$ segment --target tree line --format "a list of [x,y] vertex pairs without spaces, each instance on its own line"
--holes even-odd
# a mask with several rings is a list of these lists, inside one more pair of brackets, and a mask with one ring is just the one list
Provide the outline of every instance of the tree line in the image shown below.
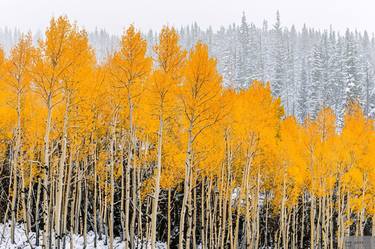
[[[315,116],[322,107],[328,106],[334,111],[337,117],[337,125],[342,126],[346,103],[350,98],[355,97],[361,102],[365,114],[374,118],[375,110],[375,38],[373,33],[365,31],[351,30],[340,32],[331,27],[321,30],[304,25],[298,30],[294,25],[287,27],[283,26],[282,19],[277,12],[275,21],[271,22],[265,20],[260,26],[248,21],[244,13],[239,23],[235,23],[216,29],[211,28],[203,29],[197,23],[179,28],[178,32],[181,38],[180,42],[183,48],[191,49],[197,41],[202,41],[208,44],[210,55],[216,57],[218,70],[223,75],[223,85],[238,88],[246,88],[252,80],[270,81],[273,93],[281,98],[285,111],[289,115],[295,115],[301,122],[308,116]],[[110,34],[104,30],[96,30],[89,34],[89,39],[98,56],[102,60],[109,55],[109,51],[118,47],[118,36]],[[158,31],[152,30],[143,34],[149,44],[149,50],[152,54],[152,48],[158,41]]]
[[[338,127],[342,127],[346,104],[352,97],[358,99],[362,106],[364,113],[372,118],[375,118],[375,38],[374,33],[356,30],[337,31],[331,26],[321,30],[304,25],[300,30],[293,25],[285,28],[278,12],[275,21],[270,22],[266,20],[260,25],[249,22],[244,13],[239,23],[235,23],[215,29],[209,27],[205,30],[196,23],[186,26],[179,27],[177,31],[180,37],[180,43],[183,48],[190,50],[196,42],[201,41],[208,45],[209,54],[217,59],[217,68],[223,78],[223,85],[238,88],[246,88],[252,80],[270,81],[274,95],[280,97],[285,110],[286,114],[296,116],[301,123],[308,116],[315,117],[320,109],[328,106],[336,113]],[[89,43],[94,49],[98,63],[105,62],[107,58],[120,47],[120,38],[118,34],[112,34],[103,29],[96,29],[88,33]],[[7,54],[21,36],[21,30],[6,28],[0,29],[0,42]],[[159,41],[159,30],[150,30],[142,35],[148,41],[148,55],[154,57],[153,48]],[[41,31],[36,31],[33,35],[34,43],[44,35]]]
[[114,248],[114,238],[118,236],[127,248],[137,248],[139,241],[148,241],[153,249],[158,241],[165,241],[167,248],[327,248],[343,248],[345,235],[375,235],[375,185],[375,142],[374,121],[363,112],[360,100],[355,95],[347,99],[342,128],[336,127],[336,114],[328,106],[299,122],[295,116],[286,114],[280,98],[271,91],[272,84],[256,80],[241,88],[224,87],[216,59],[210,56],[208,46],[199,41],[188,51],[182,48],[178,32],[172,27],[163,27],[151,52],[147,41],[134,26],[129,26],[122,35],[119,48],[102,63],[97,63],[94,51],[89,45],[87,32],[64,17],[51,19],[43,38],[34,47],[31,33],[23,35],[7,56],[0,52],[0,131],[1,220],[11,227],[11,241],[15,241],[15,226],[21,222],[26,234],[36,233],[36,246],[64,248],[70,243],[70,248],[74,248],[74,240],[66,240],[74,234],[82,235],[86,246],[88,230],[95,233],[94,244],[103,239],[110,248]]

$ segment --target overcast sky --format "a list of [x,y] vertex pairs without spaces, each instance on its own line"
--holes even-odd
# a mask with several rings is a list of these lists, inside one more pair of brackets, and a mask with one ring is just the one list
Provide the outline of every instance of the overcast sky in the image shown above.
[[51,16],[67,15],[71,19],[77,21],[79,25],[89,30],[95,29],[95,27],[107,29],[111,33],[120,33],[126,25],[133,23],[144,31],[151,29],[158,29],[165,24],[178,26],[190,24],[195,21],[203,27],[211,26],[215,29],[235,22],[239,23],[243,10],[246,14],[248,21],[260,26],[264,19],[274,23],[276,10],[280,10],[282,25],[290,27],[293,23],[299,29],[305,22],[308,26],[327,30],[331,24],[335,30],[345,31],[346,28],[357,29],[362,31],[366,29],[371,33],[375,32],[375,0],[0,0],[0,27],[17,27],[23,31],[43,29],[47,26]]

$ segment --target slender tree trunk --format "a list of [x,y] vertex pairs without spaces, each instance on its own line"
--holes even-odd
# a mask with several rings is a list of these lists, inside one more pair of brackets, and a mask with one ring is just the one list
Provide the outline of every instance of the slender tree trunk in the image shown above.
[[84,240],[84,244],[83,248],[86,249],[87,247],[87,228],[88,210],[88,191],[87,186],[88,188],[86,177],[85,179],[85,195],[84,214],[84,229],[83,234]]
[[191,188],[194,183],[193,180],[193,175],[191,172],[190,177],[190,183],[189,196],[187,204],[188,217],[188,227],[186,237],[186,244],[185,244],[187,249],[190,249],[192,230],[192,199]]
[[61,153],[58,172],[58,185],[56,197],[56,202],[55,211],[57,215],[55,217],[55,231],[56,229],[58,239],[57,240],[57,248],[60,248],[60,245],[62,233],[62,221],[61,217],[62,211],[63,202],[62,204],[63,196],[63,178],[65,174],[66,150],[67,150],[68,128],[69,115],[70,101],[70,94],[68,91],[66,98],[66,104],[64,116],[63,126],[63,130],[61,146]]
[[[121,227],[122,229],[120,237],[122,242],[125,238],[125,230],[124,226],[125,222],[125,212],[124,208],[125,204],[125,169],[124,164],[125,160],[124,149],[122,149],[121,152],[121,192],[120,209],[120,213]],[[124,143],[124,141],[122,141],[122,145],[126,145]],[[123,138],[121,139],[123,140]]]
[[131,102],[130,97],[128,97],[129,105],[129,139],[127,165],[125,171],[126,179],[125,177],[126,182],[125,195],[125,217],[124,221],[125,233],[125,248],[128,248],[129,244],[129,235],[130,237],[129,231],[130,213],[129,215],[130,199],[130,171],[132,163],[133,157],[133,150],[134,146],[133,141],[134,143],[133,136],[134,136],[133,131],[133,107]]
[[205,198],[204,198],[206,194],[205,191],[205,177],[202,177],[201,190],[201,235],[202,245],[202,249],[206,249],[207,248],[206,243],[206,238],[205,240],[206,235],[205,234],[205,204]]
[[48,212],[49,208],[49,197],[47,191],[49,189],[49,173],[50,161],[49,163],[50,155],[50,134],[52,118],[52,94],[51,92],[48,96],[47,103],[47,115],[45,132],[44,141],[44,156],[43,175],[44,179],[43,180],[43,184],[44,188],[43,193],[43,218],[44,222],[43,245],[47,248],[49,244],[48,241],[48,236],[47,236],[49,228],[50,220],[50,216]]
[[10,184],[14,187],[12,187],[12,192],[11,211],[11,243],[14,244],[15,244],[15,230],[16,222],[17,210],[16,205],[17,201],[18,185],[18,179],[17,174],[18,176],[17,170],[18,166],[17,165],[18,163],[16,158],[18,158],[19,157],[14,155],[19,153],[15,151],[13,153],[13,162],[11,171],[13,172],[12,175],[13,180],[12,180]]
[[[65,192],[65,199],[63,212],[62,219],[63,233],[66,234],[67,234],[67,227],[68,229],[67,223],[68,209],[70,192],[71,188],[71,181],[73,170],[73,154],[71,150],[69,158],[69,166],[66,178],[66,181],[65,186],[66,184]],[[63,248],[65,248],[66,238],[65,234],[63,237]],[[72,236],[72,229],[70,229],[71,234]],[[72,205],[72,210],[74,206],[75,205]],[[72,223],[70,225],[72,228]]]
[[162,153],[163,131],[163,115],[162,113],[160,114],[159,123],[158,139],[157,156],[157,162],[155,176],[155,186],[153,202],[152,206],[151,225],[151,247],[154,248],[156,247],[156,226],[157,220],[158,204],[160,188],[161,166],[162,168]]
[[212,232],[211,230],[213,244],[214,248],[217,248],[218,242],[217,238],[217,234],[218,234],[216,229],[217,227],[217,219],[216,221],[217,213],[218,195],[217,182],[214,182],[214,194],[213,192],[214,202],[212,216],[211,222],[212,226]]
[[196,235],[197,217],[197,198],[196,187],[194,187],[193,192],[193,210],[192,227],[192,245],[193,249],[195,249],[197,248],[196,241]]
[[236,221],[234,235],[233,249],[237,249],[239,244],[238,245],[239,229],[240,212],[241,200],[241,196],[240,198],[241,193],[239,193],[239,199],[237,201],[236,219]]
[[13,190],[11,206],[11,216],[12,220],[11,225],[11,243],[14,244],[15,242],[15,234],[16,216],[17,214],[16,205],[18,189],[18,168],[21,146],[21,91],[17,91],[17,105],[16,109],[17,115],[17,124],[15,138],[15,148],[12,155],[13,156],[12,161],[13,180],[12,185],[13,183]]
[[76,197],[76,204],[74,213],[72,214],[75,218],[74,220],[75,224],[74,228],[74,234],[79,234],[80,221],[81,215],[81,209],[82,191],[82,187],[81,189],[82,183],[82,173],[81,166],[79,162],[77,162],[77,171],[76,175],[77,179],[77,183],[75,191]]
[[257,185],[256,202],[256,213],[255,211],[256,218],[256,223],[255,234],[256,232],[255,241],[255,248],[257,248],[259,247],[260,235],[260,209],[259,205],[260,189],[261,179],[260,174],[260,170],[258,167],[257,181]]
[[187,153],[185,165],[185,171],[184,190],[183,201],[181,209],[180,221],[179,228],[179,243],[178,247],[179,249],[183,249],[184,247],[184,235],[185,217],[188,201],[188,200],[190,193],[190,176],[191,172],[192,156],[192,124],[190,124],[190,126],[188,134],[188,138]]
[[[138,189],[137,182],[137,175],[136,158],[134,155],[133,162],[132,181],[132,199],[133,209],[131,222],[130,227],[130,246],[132,249],[135,248],[135,224],[137,216],[137,187]],[[132,143],[135,145],[135,142]]]
[[114,226],[114,200],[115,184],[114,177],[115,157],[116,136],[116,117],[114,117],[112,122],[113,122],[111,126],[111,130],[110,151],[110,186],[111,184],[110,191],[110,207],[109,228],[109,247],[112,249],[114,248],[113,239],[114,241],[114,230],[113,232]]
[[[105,238],[104,245],[108,245],[108,228],[109,224],[108,219],[108,204],[107,206],[108,201],[108,197],[106,193],[107,193],[108,189],[107,179],[105,181],[104,198],[104,203],[103,218],[104,223],[103,225],[103,229],[105,234]],[[105,177],[107,178],[107,176]],[[126,244],[125,246],[127,246]]]
[[[142,242],[143,240],[142,216],[143,215],[142,210],[142,206],[141,191],[139,190],[140,188],[138,187],[137,190],[138,208],[138,238],[141,239],[139,242]],[[137,186],[140,186],[141,186],[141,167],[137,167]]]
[[26,191],[27,191],[25,175],[25,169],[22,169],[22,190],[21,195],[23,215],[25,232],[28,237],[31,228],[30,221],[28,213],[29,213],[29,207],[27,204],[27,198]]
[[305,218],[305,194],[303,191],[302,196],[302,218],[301,223],[302,221],[301,227],[301,231],[300,244],[300,248],[303,248],[304,246],[304,228],[305,224],[304,226]]
[[265,239],[264,243],[266,248],[268,247],[268,238],[269,234],[268,229],[268,220],[269,204],[268,197],[268,193],[266,190],[265,197],[265,206],[266,210],[264,211],[266,211],[265,216],[265,231],[264,238],[265,236],[264,240]]
[[98,220],[97,213],[97,191],[97,167],[96,150],[96,145],[93,153],[93,157],[94,163],[93,161],[94,179],[94,194],[93,207],[94,225],[93,223],[94,237],[94,248],[98,247],[97,246],[98,231],[97,218]]
[[212,235],[213,235],[212,221],[211,208],[212,210],[211,203],[212,184],[212,180],[213,179],[209,178],[207,193],[206,202],[206,222],[205,229],[206,227],[205,234],[206,238],[205,239],[207,244],[207,248],[212,248],[213,246]]
[[171,231],[171,189],[168,189],[168,196],[167,213],[168,211],[167,216],[167,231],[168,229],[167,234],[167,249],[170,249],[170,245]]
[[39,177],[38,179],[37,196],[36,200],[35,209],[36,209],[35,212],[36,236],[36,246],[39,246],[40,234],[40,224],[39,209],[41,193],[41,189],[42,185],[41,181],[42,181]]
[[310,215],[310,249],[315,248],[315,199],[314,195],[311,195]]

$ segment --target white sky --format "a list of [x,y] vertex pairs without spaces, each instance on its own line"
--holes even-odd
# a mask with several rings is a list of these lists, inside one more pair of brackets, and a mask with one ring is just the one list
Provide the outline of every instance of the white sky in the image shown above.
[[89,30],[95,29],[95,27],[107,29],[111,33],[120,33],[127,24],[133,23],[144,31],[151,28],[158,29],[165,24],[180,26],[190,24],[195,21],[204,28],[210,25],[215,29],[235,22],[239,23],[243,11],[245,11],[248,21],[260,26],[264,18],[273,24],[275,17],[275,11],[280,10],[282,25],[290,27],[294,23],[298,29],[305,23],[312,28],[328,29],[331,24],[335,30],[345,31],[347,27],[362,31],[366,29],[371,33],[375,32],[375,0],[97,0],[0,0],[0,27],[17,27],[23,31],[43,29],[48,25],[50,17],[65,14],[72,20],[77,21],[79,25]]

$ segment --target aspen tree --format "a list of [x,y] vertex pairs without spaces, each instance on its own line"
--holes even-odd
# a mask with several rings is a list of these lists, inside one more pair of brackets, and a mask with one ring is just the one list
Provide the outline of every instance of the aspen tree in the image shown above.
[[16,119],[14,141],[15,141],[14,146],[12,162],[13,178],[12,185],[13,183],[13,190],[11,206],[11,214],[12,218],[11,229],[11,242],[14,243],[14,233],[16,222],[16,215],[17,210],[16,205],[16,201],[18,190],[18,173],[21,172],[22,183],[21,196],[22,201],[23,217],[25,224],[25,229],[28,235],[31,227],[27,212],[26,199],[25,172],[26,170],[23,165],[23,160],[22,156],[23,152],[22,138],[23,128],[25,95],[28,93],[31,78],[30,75],[30,70],[31,62],[35,53],[32,47],[31,34],[23,35],[20,40],[11,51],[9,59],[5,62],[4,69],[5,70],[2,79],[5,84],[4,87],[8,93],[10,104],[16,113]]
[[[221,82],[221,78],[216,69],[216,61],[208,56],[208,46],[198,43],[190,53],[186,64],[186,68],[184,72],[184,80],[181,87],[181,93],[178,95],[183,107],[184,117],[183,126],[186,133],[186,154],[184,188],[184,192],[180,218],[179,233],[179,249],[184,248],[184,233],[186,211],[191,215],[192,208],[188,202],[191,192],[191,177],[194,158],[194,144],[197,137],[202,135],[204,131],[217,123],[222,117],[220,100],[222,95]],[[189,244],[191,234],[187,233],[185,242]]]
[[[62,100],[61,92],[63,87],[62,83],[66,75],[75,67],[81,50],[73,45],[78,34],[76,28],[71,25],[66,17],[60,17],[56,19],[52,18],[44,40],[40,40],[36,55],[33,62],[32,76],[32,80],[35,84],[34,90],[39,94],[45,105],[47,112],[44,139],[43,166],[43,205],[45,230],[43,242],[45,246],[51,246],[52,240],[47,236],[47,232],[52,230],[51,210],[48,203],[52,203],[51,197],[47,193],[51,186],[50,158],[52,154],[50,136],[53,123],[53,110]],[[37,220],[37,225],[40,223]]]
[[[259,205],[256,201],[250,201],[255,198],[260,193],[251,193],[250,191],[256,184],[252,186],[252,182],[260,182],[260,173],[257,164],[264,159],[263,154],[269,157],[273,154],[266,151],[273,152],[268,149],[275,145],[275,141],[278,131],[280,118],[283,114],[283,110],[280,104],[280,99],[273,99],[269,84],[264,85],[258,81],[254,81],[250,88],[239,92],[237,97],[233,105],[233,122],[234,138],[239,148],[239,162],[236,169],[239,179],[237,207],[237,216],[235,232],[234,246],[238,247],[238,241],[239,221],[242,199],[245,204],[246,238],[246,242],[248,246],[253,243],[251,233],[251,220],[255,221],[259,218],[255,211],[256,218],[251,216],[250,209],[257,210]],[[272,157],[265,162],[272,161]]]
[[164,27],[159,36],[160,42],[155,46],[154,50],[157,56],[156,60],[159,70],[155,71],[152,77],[151,76],[149,89],[150,93],[153,97],[153,109],[159,122],[157,148],[157,162],[155,176],[154,197],[153,197],[151,221],[151,247],[155,249],[156,237],[156,230],[158,206],[160,187],[160,182],[162,167],[163,141],[163,135],[165,128],[167,119],[170,119],[171,111],[173,114],[175,108],[177,87],[181,78],[181,74],[185,58],[186,52],[182,50],[179,44],[178,45],[179,39],[177,32],[172,28]]
[[[345,152],[346,154],[344,164],[346,167],[345,173],[342,180],[342,187],[349,193],[350,202],[347,207],[349,216],[352,212],[356,212],[357,221],[356,236],[363,236],[363,224],[365,220],[365,209],[369,208],[366,200],[369,196],[370,188],[369,178],[374,174],[373,165],[373,160],[368,161],[367,155],[370,155],[373,148],[374,138],[374,125],[373,120],[370,120],[365,117],[358,103],[352,102],[349,105],[344,118],[344,127],[342,133],[342,140],[343,144],[346,149]],[[347,219],[351,219],[348,215]]]
[[[93,56],[89,47],[87,35],[84,31],[78,31],[76,27],[72,27],[72,31],[69,35],[70,49],[73,51],[69,55],[69,59],[72,63],[72,67],[69,67],[66,71],[61,74],[61,78],[63,94],[63,101],[65,106],[62,131],[61,153],[58,170],[58,185],[56,195],[55,214],[56,212],[55,226],[56,232],[58,237],[61,238],[63,233],[62,228],[63,226],[61,217],[63,202],[63,184],[64,180],[62,176],[66,175],[65,166],[67,154],[68,136],[68,132],[72,107],[76,106],[78,101],[78,88],[85,87],[82,81],[89,79],[90,71],[93,66]],[[57,242],[57,247],[60,248],[60,239]]]
[[[115,53],[113,57],[110,61],[110,73],[115,88],[120,89],[124,92],[124,99],[127,107],[129,128],[128,154],[127,163],[125,170],[126,192],[125,193],[125,218],[124,223],[125,231],[125,244],[129,244],[129,231],[130,233],[130,238],[131,248],[134,248],[134,227],[129,228],[130,180],[130,171],[132,167],[134,172],[136,170],[133,164],[134,157],[133,152],[136,144],[134,117],[134,111],[137,106],[137,103],[143,91],[145,81],[151,69],[152,59],[146,55],[147,43],[141,36],[140,32],[135,30],[134,26],[130,26],[124,33],[122,37],[119,51]],[[110,208],[113,212],[113,201]],[[135,215],[137,209],[134,209],[133,216]],[[112,180],[112,188],[114,191],[114,184]],[[111,212],[111,218],[113,221],[113,213]],[[133,177],[133,184],[135,184],[135,180]]]

